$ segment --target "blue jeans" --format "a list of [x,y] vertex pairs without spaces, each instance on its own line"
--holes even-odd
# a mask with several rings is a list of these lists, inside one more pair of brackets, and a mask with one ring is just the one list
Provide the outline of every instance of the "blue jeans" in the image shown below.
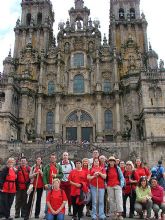
[[55,215],[57,218],[57,220],[64,220],[64,214],[60,213],[56,215],[50,214],[52,213],[47,213],[47,220],[54,220]]
[[97,203],[96,201],[97,197],[96,199],[97,194],[96,191],[97,193],[97,188],[91,185],[90,186],[92,198],[92,219],[97,219],[98,216],[101,219],[105,219],[106,217],[104,211],[104,196],[105,190],[104,188],[98,189],[98,208],[99,213],[97,213],[96,207]]

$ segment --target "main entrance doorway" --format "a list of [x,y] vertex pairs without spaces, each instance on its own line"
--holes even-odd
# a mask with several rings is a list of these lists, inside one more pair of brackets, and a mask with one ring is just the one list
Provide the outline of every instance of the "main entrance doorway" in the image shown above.
[[63,136],[64,140],[75,141],[94,141],[94,129],[93,129],[95,126],[93,122],[92,117],[86,112],[82,110],[75,110],[75,111],[69,114],[66,120],[66,122],[64,126],[63,127]]
[[71,140],[76,141],[77,139],[77,127],[68,127],[70,128],[66,128],[66,138],[67,140]]
[[82,127],[81,130],[81,137],[82,141],[89,141],[89,143],[92,139],[93,135],[93,128],[91,127]]

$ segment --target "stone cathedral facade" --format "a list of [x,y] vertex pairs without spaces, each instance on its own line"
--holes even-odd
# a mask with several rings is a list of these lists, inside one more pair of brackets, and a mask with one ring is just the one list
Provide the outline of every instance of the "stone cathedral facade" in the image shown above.
[[140,0],[110,0],[110,19],[106,29],[110,29],[108,39],[100,33],[100,20],[93,20],[90,16],[90,11],[84,4],[83,0],[73,0],[73,6],[69,11],[69,18],[65,23],[59,22],[59,31],[55,37],[53,31],[54,15],[51,0],[22,0],[21,5],[22,9],[21,18],[17,20],[14,30],[15,34],[14,52],[12,57],[10,51],[4,62],[4,69],[0,81],[0,134],[1,152],[7,152],[8,142],[19,140],[24,144],[38,140],[59,139],[67,140],[88,141],[96,144],[103,143],[118,152],[121,156],[125,154],[125,158],[137,155],[143,155],[149,161],[163,159],[165,139],[165,72],[163,60],[158,61],[158,56],[149,43],[147,37],[147,21],[144,14],[140,12]]

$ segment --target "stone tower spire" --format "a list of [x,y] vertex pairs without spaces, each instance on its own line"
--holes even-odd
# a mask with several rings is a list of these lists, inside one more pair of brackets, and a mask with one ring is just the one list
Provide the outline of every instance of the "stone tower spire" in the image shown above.
[[147,29],[147,24],[144,14],[140,15],[140,0],[111,0],[110,3],[110,28],[109,33],[110,43],[112,43],[117,49],[120,48],[123,43],[127,40],[130,35],[132,35],[133,39],[135,39],[137,44],[141,47],[141,50],[147,52],[148,48],[147,35],[146,33]]
[[[141,62],[140,57],[141,57],[148,52],[147,31],[147,22],[145,18],[144,14],[140,15],[140,0],[111,0],[110,3],[110,22],[109,37],[109,41],[111,46],[116,48],[117,53],[121,54],[121,58],[126,62],[123,66],[123,71],[120,75],[124,75],[129,72],[127,71],[130,69],[135,70],[138,65],[138,69],[141,65]],[[138,47],[138,53],[137,51],[136,47],[137,49]],[[136,60],[136,62],[133,61]]]
[[22,0],[22,1],[21,5],[22,9],[21,19],[17,19],[16,25],[14,29],[15,33],[15,42],[14,57],[16,58],[18,57],[21,50],[24,49],[29,42],[30,39],[31,41],[32,47],[40,51],[43,49],[47,52],[49,45],[50,41],[52,41],[52,34],[54,18],[54,14],[52,9],[52,5],[50,0]]
[[82,0],[75,0],[75,9],[82,9],[84,6],[84,1]]

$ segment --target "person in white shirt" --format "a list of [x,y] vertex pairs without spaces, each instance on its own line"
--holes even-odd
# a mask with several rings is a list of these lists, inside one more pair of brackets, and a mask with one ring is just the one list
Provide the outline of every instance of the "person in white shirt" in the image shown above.
[[75,170],[75,166],[73,161],[69,160],[69,157],[68,152],[64,152],[63,155],[63,160],[58,163],[62,166],[63,178],[62,177],[60,188],[64,190],[66,194],[68,201],[68,215],[70,216],[72,215],[71,210],[71,195],[70,197],[71,187],[69,180],[68,182],[68,177],[70,173],[74,168]]

